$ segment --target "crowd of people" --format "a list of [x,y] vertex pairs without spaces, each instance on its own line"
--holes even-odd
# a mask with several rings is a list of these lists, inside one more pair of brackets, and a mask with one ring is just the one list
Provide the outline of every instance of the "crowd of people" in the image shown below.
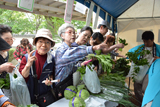
[[[46,106],[63,97],[64,97],[64,91],[66,87],[73,84],[72,76],[75,71],[76,73],[77,67],[84,66],[87,61],[85,57],[89,54],[96,54],[95,51],[97,50],[101,50],[103,54],[110,54],[114,57],[115,56],[125,58],[127,57],[116,52],[120,48],[124,48],[124,44],[120,43],[115,45],[115,34],[110,34],[106,36],[108,29],[111,29],[107,21],[102,21],[98,26],[98,32],[93,32],[92,28],[88,26],[84,26],[78,34],[76,35],[75,27],[72,24],[66,23],[60,26],[58,30],[58,34],[62,39],[62,44],[56,50],[53,56],[51,48],[55,46],[55,41],[53,40],[51,31],[48,29],[42,29],[38,30],[35,36],[33,41],[33,45],[37,47],[34,51],[32,46],[29,42],[27,38],[23,38],[13,54],[15,59],[20,63],[19,71],[25,80],[27,84],[31,99],[31,103],[39,105],[41,107],[45,106],[39,101],[41,97],[49,102]],[[153,64],[152,64],[143,80],[144,82],[140,83],[134,82],[134,90],[137,100],[141,102],[140,106],[145,107],[149,107],[153,105],[159,104],[158,99],[160,95],[159,92],[159,83],[157,80],[159,76],[159,72],[158,66],[160,62],[159,58],[160,56],[160,46],[154,43],[154,35],[152,31],[145,31],[142,35],[142,39],[144,44],[137,46],[129,50],[129,52],[134,52],[138,47],[143,46],[143,50],[150,50],[151,54],[138,57],[140,58],[145,58],[149,61],[154,58]],[[12,72],[15,67],[13,64],[8,62],[9,55],[8,52],[11,47],[13,43],[12,31],[10,27],[5,25],[0,25],[0,45],[1,43],[0,52],[0,74],[1,72],[0,78],[5,78],[6,74]],[[8,98],[7,98],[0,89],[0,105],[3,107],[13,107],[14,105],[10,103]],[[93,62],[93,63],[98,74],[103,72],[100,65],[96,59]],[[41,96],[47,95],[50,96],[51,90],[54,91],[55,96],[48,99]],[[55,83],[52,83],[51,80],[55,80],[59,80]],[[49,101],[53,98],[51,102]],[[42,82],[45,80],[45,83]]]

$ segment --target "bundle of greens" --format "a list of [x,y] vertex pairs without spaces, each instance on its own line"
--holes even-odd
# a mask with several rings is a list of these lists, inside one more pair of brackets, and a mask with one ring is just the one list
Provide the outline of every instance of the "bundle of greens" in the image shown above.
[[130,69],[130,65],[127,64],[129,64],[129,60],[128,60],[124,58],[119,58],[116,62],[115,67],[114,65],[114,69],[112,69],[111,73],[118,73],[118,74],[123,76],[127,76],[128,73]]
[[[123,43],[125,47],[127,45],[129,44],[125,42],[127,41],[124,39],[119,38],[119,43]],[[122,48],[119,48],[119,51],[122,51]]]
[[[110,55],[109,54],[107,55],[102,54],[100,55],[90,54],[86,57],[89,59],[96,58],[101,65],[102,65],[102,69],[103,69],[105,73],[106,71],[108,75],[110,73],[112,68],[112,64],[114,64],[113,60],[112,60]],[[80,67],[78,67],[77,71],[80,72],[81,78],[82,81],[83,79],[83,77],[85,73],[86,67],[82,66]],[[92,64],[92,62],[89,63]],[[88,67],[90,67],[89,65]]]
[[110,55],[109,54],[107,55],[102,54],[98,55],[90,54],[86,57],[89,59],[96,58],[98,60],[99,64],[103,65],[102,66],[102,70],[103,69],[105,73],[106,71],[108,75],[110,73],[112,68],[112,64],[114,64],[113,60],[112,60]]
[[35,104],[30,104],[32,105],[25,105],[27,106],[19,105],[17,106],[19,107],[40,107]]
[[142,50],[143,46],[144,45],[140,46],[135,52],[129,52],[125,55],[129,58],[129,61],[134,63],[136,66],[134,68],[133,74],[131,75],[133,75],[132,79],[134,80],[134,76],[136,76],[140,69],[139,66],[147,65],[148,64],[148,60],[145,58],[141,58],[141,59],[138,57],[143,56],[151,53],[150,52],[149,50]]

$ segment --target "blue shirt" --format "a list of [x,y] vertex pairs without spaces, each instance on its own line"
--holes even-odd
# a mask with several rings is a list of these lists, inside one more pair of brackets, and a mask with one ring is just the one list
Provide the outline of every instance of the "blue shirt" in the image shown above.
[[0,106],[4,105],[2,104],[5,103],[7,101],[9,101],[9,98],[5,96],[0,88],[0,95],[4,95],[3,97],[0,98]]
[[[160,96],[158,96],[158,97],[156,97],[158,93],[160,92],[160,66],[159,68],[160,64],[160,59],[158,59],[154,61],[151,66],[149,70],[148,79],[149,77],[148,84],[148,85],[145,91],[145,92],[142,103],[142,107],[146,104],[153,100],[155,100],[157,99],[158,98],[158,100],[160,99]],[[156,106],[151,106],[153,107],[157,107],[156,105],[160,105],[160,103],[160,102],[158,101],[159,103],[157,104],[154,105]],[[157,98],[155,99],[155,98],[155,97]]]
[[75,68],[75,66],[76,62],[77,62],[82,59],[89,54],[93,54],[92,47],[93,46],[83,46],[85,45],[76,47],[69,47],[64,41],[61,46],[57,48],[55,56],[55,79],[60,79],[60,81],[63,81],[66,77],[67,79],[68,75],[72,73]]

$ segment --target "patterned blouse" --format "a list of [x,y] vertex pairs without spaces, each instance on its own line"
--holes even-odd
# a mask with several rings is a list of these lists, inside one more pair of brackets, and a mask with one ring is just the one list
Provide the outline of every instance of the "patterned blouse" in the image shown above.
[[[13,54],[15,59],[17,60],[20,59],[22,60],[22,58],[27,52],[27,48],[24,48],[21,44],[17,46],[16,49]],[[28,44],[28,48],[30,52],[33,50],[32,45],[30,44]]]

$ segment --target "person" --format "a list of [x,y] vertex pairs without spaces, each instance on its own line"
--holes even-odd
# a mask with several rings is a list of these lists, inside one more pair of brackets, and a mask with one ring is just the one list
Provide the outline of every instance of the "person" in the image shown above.
[[3,107],[16,107],[16,106],[12,104],[9,100],[9,98],[4,95],[1,89],[0,90],[0,106]]
[[[5,78],[6,75],[8,71],[9,73],[13,71],[12,70],[16,67],[11,63],[7,62],[6,61],[3,56],[4,55],[0,54],[0,78]],[[8,51],[11,47],[7,42],[0,37],[0,52],[3,51],[3,52]]]
[[[0,37],[6,41],[11,47],[13,43],[12,31],[10,26],[9,28],[9,26],[0,24]],[[7,62],[9,58],[9,52],[7,51],[3,52],[1,51],[0,53],[4,55],[3,56],[5,60],[5,62]]]
[[103,36],[105,40],[105,36],[108,31],[108,29],[111,30],[113,29],[111,28],[109,22],[105,20],[104,20],[100,22],[98,26],[99,31]]
[[[149,63],[153,57],[154,59],[154,61],[160,57],[160,45],[154,43],[154,35],[152,31],[145,31],[144,33],[143,31],[142,38],[144,44],[139,45],[129,50],[129,52],[135,52],[139,47],[143,46],[142,50],[148,50],[152,53],[143,56],[139,56],[138,59],[142,58],[146,58],[148,61]],[[147,73],[143,79],[142,83],[139,83],[135,81],[134,84],[134,91],[136,99],[140,102],[141,102],[140,105],[141,105],[143,97],[143,94],[147,86],[148,82],[148,75]]]
[[71,44],[72,47],[76,47],[81,45],[85,45],[89,40],[91,36],[93,33],[93,32],[92,28],[88,26],[84,26],[80,31],[77,37],[77,38],[74,43]]
[[[103,53],[106,53],[111,50],[109,48],[108,50],[107,44],[103,43],[100,44],[95,46],[85,46],[71,47],[71,44],[74,43],[76,38],[74,26],[72,24],[66,23],[62,25],[61,25],[58,30],[58,34],[62,39],[63,42],[61,46],[57,48],[55,56],[55,79],[59,79],[60,80],[57,84],[56,82],[56,88],[59,94],[59,97],[63,97],[65,88],[68,86],[73,84],[72,77],[73,72],[77,70],[76,69],[75,64],[80,60],[84,58],[89,54],[93,54],[95,50],[97,50],[101,49]],[[119,47],[124,47],[124,45],[119,45]]]
[[148,85],[144,94],[143,100],[142,102],[142,106],[140,107],[158,107],[160,104],[159,100],[160,98],[160,80],[159,82],[160,72],[159,66],[160,64],[160,59],[158,59],[154,61],[149,70],[148,76],[149,80],[148,81]]
[[[24,55],[20,64],[19,70],[22,75],[26,81],[30,93],[31,101],[32,103],[36,103],[39,97],[40,96],[50,91],[51,90],[51,86],[52,84],[50,80],[53,80],[54,73],[55,71],[54,56],[52,55],[50,50],[55,44],[54,40],[52,38],[52,33],[47,29],[39,29],[33,41],[33,45],[37,46],[36,47],[36,50],[34,50]],[[37,83],[38,89],[39,90],[35,90],[35,87],[33,74],[31,68],[32,65],[35,66],[36,70],[37,79],[39,82]],[[41,82],[46,79],[45,84]],[[33,62],[35,62],[35,65],[33,65]],[[44,100],[45,102],[45,99]]]
[[90,38],[89,43],[88,41],[87,46],[93,46],[101,44],[104,40],[103,35],[99,32],[95,32],[95,34],[94,32]]
[[[110,46],[114,45],[115,41],[115,37],[111,35],[107,35],[106,37],[107,41],[107,44],[110,48]],[[115,52],[119,49],[118,48],[114,50],[113,49],[110,53],[113,60],[114,56],[125,58],[127,57],[123,55],[121,55],[118,53]]]
[[27,51],[31,52],[33,49],[31,44],[30,44],[28,39],[27,38],[23,38],[20,42],[20,43],[16,48],[16,49],[13,54],[14,58],[20,63],[21,63],[22,58],[27,52]]

